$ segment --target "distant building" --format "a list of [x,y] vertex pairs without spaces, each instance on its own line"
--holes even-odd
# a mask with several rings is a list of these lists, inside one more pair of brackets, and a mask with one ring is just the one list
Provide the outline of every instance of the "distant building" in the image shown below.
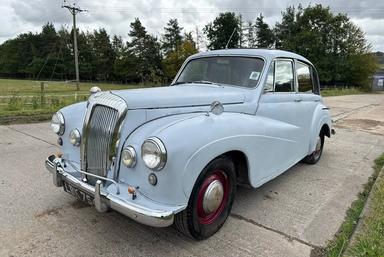
[[383,69],[378,71],[373,75],[372,86],[372,90],[375,91],[384,91],[384,71]]

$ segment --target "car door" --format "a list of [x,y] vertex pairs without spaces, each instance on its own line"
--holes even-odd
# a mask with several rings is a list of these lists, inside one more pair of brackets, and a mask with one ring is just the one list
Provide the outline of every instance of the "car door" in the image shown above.
[[303,139],[303,133],[306,132],[306,124],[301,118],[306,112],[303,108],[301,95],[296,92],[297,87],[294,66],[295,62],[291,59],[276,59],[270,66],[263,92],[260,98],[256,115],[260,117],[265,117],[265,127],[266,125],[265,135],[268,139],[268,144],[265,148],[264,156],[268,156],[263,161],[263,167],[264,171],[260,178],[262,181],[270,177],[274,177],[286,170],[304,157],[308,148]]
[[301,111],[301,118],[299,122],[301,127],[303,128],[302,138],[306,143],[307,146],[309,146],[310,137],[311,133],[311,127],[314,115],[315,110],[321,100],[319,93],[317,82],[318,79],[316,75],[316,71],[314,70],[313,66],[304,62],[295,60],[295,65],[296,77],[297,91],[298,91],[297,95],[300,100],[299,104]]

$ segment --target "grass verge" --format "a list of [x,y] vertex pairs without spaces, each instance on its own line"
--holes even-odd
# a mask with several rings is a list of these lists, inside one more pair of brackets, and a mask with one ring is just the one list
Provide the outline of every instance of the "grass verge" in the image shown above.
[[[359,192],[358,199],[353,202],[346,214],[346,217],[339,230],[332,241],[331,240],[325,250],[325,255],[331,257],[339,257],[344,253],[348,245],[352,235],[357,225],[357,223],[373,186],[380,172],[384,165],[384,154],[383,154],[375,160],[374,169],[373,173],[366,184],[364,186],[362,192]],[[368,232],[364,236],[360,237],[364,240],[362,242],[358,247],[363,252],[367,249],[372,249],[378,246],[376,240],[372,241]],[[377,213],[381,219],[381,233],[382,233],[381,237],[383,240],[384,220],[384,208],[382,205],[384,198],[384,183],[383,180],[381,194],[374,197],[382,197],[377,202],[380,206]],[[370,223],[369,233],[375,234],[376,233],[380,233],[380,231],[374,231],[377,229],[375,219],[370,218],[371,222]],[[384,252],[381,252],[381,255],[356,255],[359,256],[383,256]],[[380,242],[381,247],[384,247],[384,241]],[[348,249],[348,252],[355,251]],[[370,245],[365,243],[370,242]],[[354,253],[353,256],[356,256]]]
[[[369,201],[369,205],[366,213],[362,220],[362,227],[357,232],[351,244],[346,250],[346,255],[351,256],[384,256],[384,204],[383,206],[384,198],[384,174],[380,173],[377,182],[372,190],[371,197]],[[384,154],[381,158],[377,159],[376,164],[378,168],[384,166]]]

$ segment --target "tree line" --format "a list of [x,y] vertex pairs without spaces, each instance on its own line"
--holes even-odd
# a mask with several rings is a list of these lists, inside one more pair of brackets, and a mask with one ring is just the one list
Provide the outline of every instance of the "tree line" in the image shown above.
[[[271,48],[287,50],[300,54],[313,62],[317,69],[323,85],[337,85],[369,87],[370,77],[377,68],[377,61],[371,51],[371,47],[366,41],[364,32],[352,22],[346,14],[333,14],[329,7],[318,5],[304,7],[300,5],[296,7],[289,7],[281,13],[281,19],[272,27],[265,22],[265,17],[261,14],[252,21],[244,21],[241,15],[230,12],[221,13],[203,28],[207,49],[212,50],[216,49],[249,47],[254,48]],[[79,65],[81,80],[102,81],[114,81],[122,83],[141,82],[164,83],[171,80],[187,57],[199,51],[200,38],[194,38],[191,32],[184,32],[177,19],[170,19],[164,28],[163,34],[159,37],[150,34],[137,17],[130,25],[128,35],[130,40],[124,41],[121,36],[110,36],[104,28],[89,32],[78,31]],[[57,31],[51,23],[46,23],[39,33],[24,33],[0,45],[0,77],[6,77],[57,80],[73,80],[75,72],[73,62],[73,30],[70,31],[63,27]]]

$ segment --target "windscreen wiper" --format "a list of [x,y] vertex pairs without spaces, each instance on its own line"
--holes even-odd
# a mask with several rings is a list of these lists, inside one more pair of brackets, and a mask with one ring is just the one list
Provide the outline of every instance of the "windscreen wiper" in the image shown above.
[[203,80],[199,80],[197,81],[193,81],[193,83],[208,84],[218,84],[210,81]]
[[176,82],[171,85],[173,85],[188,84],[193,83],[193,81],[178,81],[180,82]]
[[201,84],[205,84],[216,85],[220,86],[220,84],[214,82],[203,80],[198,80],[196,81],[181,81],[173,83],[172,85],[188,84],[194,83]]

